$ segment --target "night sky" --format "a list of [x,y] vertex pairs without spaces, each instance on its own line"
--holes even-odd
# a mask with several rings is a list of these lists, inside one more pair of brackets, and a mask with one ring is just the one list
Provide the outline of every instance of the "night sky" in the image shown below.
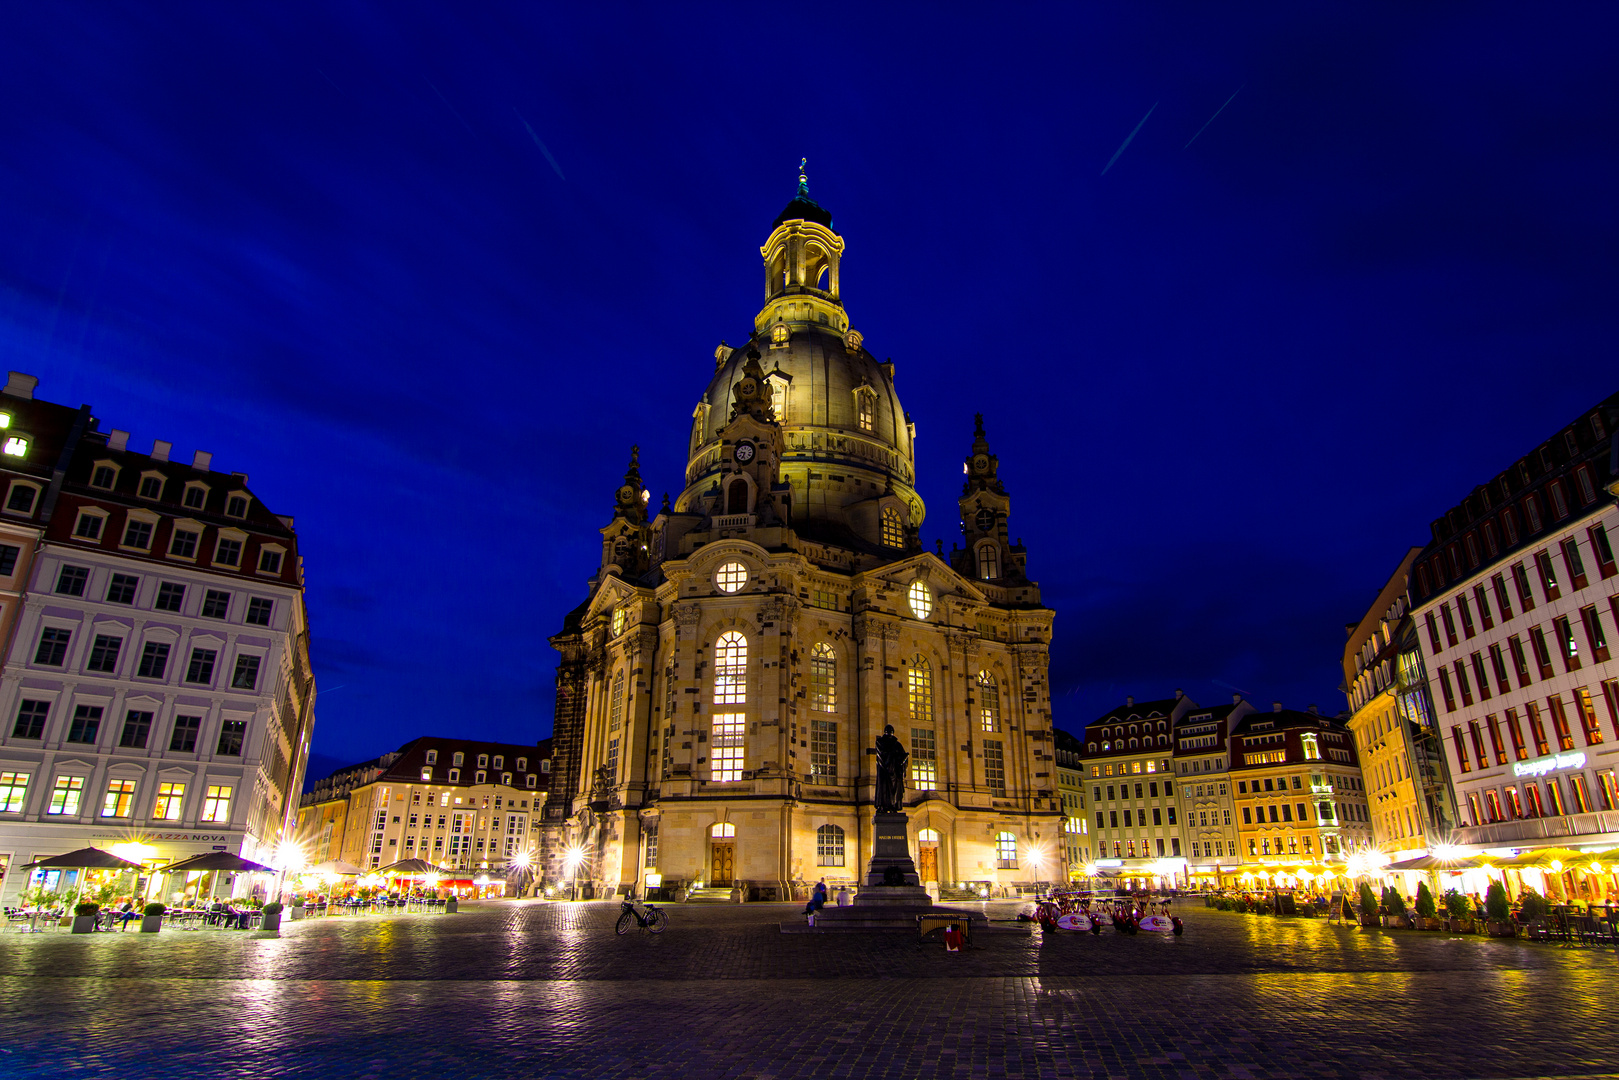
[[1051,673],[1057,724],[1073,730],[1131,694],[1342,706],[1339,660],[1345,632],[1434,517],[1619,384],[1615,360],[1619,109],[1612,5],[1241,5],[1244,16],[1132,4],[1104,13],[991,6],[814,5],[650,6],[577,22],[593,5],[128,4],[10,4],[0,16],[0,347],[6,367],[41,375],[40,397],[94,409],[143,451],[158,437],[244,472],[269,508],[298,520],[320,690],[314,749],[329,769],[433,732],[524,742],[549,734],[554,656],[545,639],[581,600],[632,442],[654,499],[679,488],[691,408],[712,373],[714,346],[746,339],[763,293],[757,249],[794,188],[799,157],[847,242],[842,295],[868,349],[895,362],[899,393],[918,426],[925,544],[956,539],[960,464],[982,410],[1034,577],[1057,614]]

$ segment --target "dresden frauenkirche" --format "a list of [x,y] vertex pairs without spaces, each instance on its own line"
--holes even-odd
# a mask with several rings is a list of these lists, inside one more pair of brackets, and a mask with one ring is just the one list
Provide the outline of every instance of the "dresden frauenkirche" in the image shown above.
[[903,805],[916,875],[936,898],[1059,878],[1063,817],[1055,776],[1047,653],[1054,620],[1008,531],[1009,501],[980,421],[967,456],[959,508],[964,539],[947,558],[922,546],[923,503],[915,488],[914,425],[900,403],[893,362],[875,359],[844,309],[840,266],[846,243],[801,176],[797,193],[774,222],[762,249],[766,297],[746,343],[715,350],[713,372],[692,413],[684,489],[653,514],[634,454],[602,536],[600,567],[589,581],[589,597],[550,640],[559,653],[552,778],[545,809],[547,879],[599,897],[654,887],[667,898],[790,899],[818,880],[856,886],[872,854],[877,738],[891,725],[909,755]]

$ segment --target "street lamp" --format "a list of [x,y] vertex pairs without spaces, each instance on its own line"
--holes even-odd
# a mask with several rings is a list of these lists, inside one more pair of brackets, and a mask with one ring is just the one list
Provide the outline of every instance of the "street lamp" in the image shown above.
[[570,884],[570,899],[577,900],[577,871],[583,865],[586,855],[585,847],[575,843],[566,849],[563,856],[563,867]]

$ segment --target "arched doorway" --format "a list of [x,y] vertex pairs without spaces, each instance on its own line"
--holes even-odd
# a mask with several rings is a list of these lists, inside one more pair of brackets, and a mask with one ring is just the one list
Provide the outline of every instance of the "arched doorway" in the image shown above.
[[727,821],[711,826],[711,855],[709,885],[719,887],[732,887],[734,879],[735,855],[735,826]]
[[918,855],[917,864],[919,880],[924,884],[939,882],[939,856],[940,834],[936,829],[927,828],[921,830],[918,835]]
[[739,478],[730,483],[727,493],[727,514],[745,514],[748,509],[748,485],[746,481]]

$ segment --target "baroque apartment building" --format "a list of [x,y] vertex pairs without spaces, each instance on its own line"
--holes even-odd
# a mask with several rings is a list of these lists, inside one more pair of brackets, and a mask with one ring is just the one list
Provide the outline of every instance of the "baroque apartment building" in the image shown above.
[[1349,855],[1371,847],[1369,810],[1353,739],[1343,721],[1318,714],[1313,706],[1304,711],[1284,709],[1278,701],[1270,713],[1255,711],[1244,716],[1232,727],[1230,782],[1234,784],[1241,871],[1266,880],[1341,866]]
[[1082,742],[1077,736],[1059,728],[1053,728],[1059,797],[1064,811],[1062,853],[1066,873],[1052,876],[1067,880],[1076,880],[1085,876],[1085,871],[1092,858],[1090,826],[1087,808],[1085,767]]
[[857,881],[871,853],[876,737],[890,724],[910,752],[906,800],[913,857],[924,883],[1002,887],[1047,876],[1062,846],[1063,814],[1055,768],[1047,679],[1052,617],[1026,571],[1025,550],[1008,530],[1009,499],[981,422],[965,460],[959,511],[964,543],[947,555],[926,551],[919,537],[925,508],[915,486],[915,425],[900,403],[894,363],[874,357],[851,324],[841,294],[844,239],[801,178],[798,193],[773,223],[761,250],[764,302],[743,345],[720,345],[691,417],[684,488],[654,512],[633,457],[602,536],[601,560],[586,599],[551,640],[558,651],[554,780],[545,819],[585,861],[578,874],[599,892],[616,893],[653,881],[734,889],[743,897],[781,897],[823,876],[830,883]]
[[1349,727],[1356,743],[1371,819],[1372,841],[1394,863],[1429,854],[1446,842],[1457,819],[1443,748],[1438,736],[1417,627],[1411,616],[1409,592],[1411,569],[1422,549],[1414,548],[1408,552],[1358,624],[1349,624],[1343,657],[1344,687],[1350,711]]
[[1236,724],[1255,709],[1239,695],[1234,695],[1232,704],[1203,708],[1192,705],[1174,727],[1175,767],[1180,779],[1179,792],[1187,861],[1186,874],[1190,879],[1219,887],[1226,883],[1226,877],[1236,873],[1244,858],[1240,855],[1235,796],[1236,787],[1230,776],[1230,734]]
[[[227,850],[266,862],[292,826],[314,718],[315,685],[310,666],[302,571],[292,519],[274,514],[253,495],[246,474],[215,471],[209,453],[198,451],[189,464],[170,459],[171,443],[156,441],[149,453],[131,450],[127,431],[103,431],[87,406],[76,411],[32,398],[35,382],[14,375],[0,404],[13,438],[25,439],[24,453],[8,469],[0,517],[13,530],[36,529],[39,536],[20,593],[0,686],[0,856],[16,864],[81,847],[127,845],[128,855],[155,866],[209,850]],[[27,874],[7,873],[2,892],[8,900],[27,884]]]
[[1181,802],[1176,791],[1174,728],[1188,711],[1197,708],[1194,701],[1177,690],[1175,698],[1137,703],[1133,697],[1086,726],[1084,759],[1091,796],[1092,833],[1097,854],[1093,864],[1098,874],[1136,880],[1183,876],[1186,867],[1181,826]]
[[1433,539],[1415,560],[1412,609],[1436,691],[1434,704],[1462,822],[1453,839],[1476,850],[1562,848],[1601,850],[1619,844],[1619,661],[1612,656],[1619,627],[1619,566],[1613,552],[1619,517],[1619,393],[1584,411],[1516,462],[1478,487],[1432,525]]
[[421,859],[443,870],[443,884],[471,884],[475,875],[503,876],[511,870],[539,864],[544,857],[541,810],[549,787],[551,764],[549,738],[531,746],[429,736],[418,738],[377,759],[344,769],[318,783],[303,798],[297,817],[297,836],[311,865],[330,859],[341,860],[370,871],[404,859]]

